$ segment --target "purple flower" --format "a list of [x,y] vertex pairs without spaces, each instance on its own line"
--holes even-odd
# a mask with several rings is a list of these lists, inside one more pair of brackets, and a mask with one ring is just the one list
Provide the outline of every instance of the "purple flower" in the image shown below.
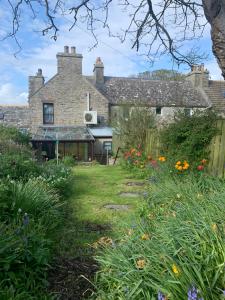
[[29,224],[29,217],[27,213],[25,213],[24,216],[23,221],[23,225],[26,226]]
[[165,300],[165,296],[159,291],[158,294],[158,300]]
[[194,286],[192,286],[188,291],[188,300],[205,300],[202,298],[198,298],[198,291],[196,287]]

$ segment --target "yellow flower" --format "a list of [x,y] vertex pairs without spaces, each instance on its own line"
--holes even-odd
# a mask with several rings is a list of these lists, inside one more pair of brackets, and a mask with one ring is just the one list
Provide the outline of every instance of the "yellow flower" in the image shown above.
[[131,229],[129,229],[127,233],[130,237],[133,233],[133,230]]
[[181,161],[179,161],[175,164],[177,165],[181,165]]
[[177,194],[176,196],[179,200],[181,198],[181,194]]
[[218,228],[217,225],[218,224],[213,223],[215,224],[211,224],[213,225],[211,226],[213,231],[216,232]]
[[172,270],[174,274],[178,276],[180,274],[180,270],[179,269],[174,263],[172,266]]
[[181,170],[182,172],[183,168],[182,166],[178,166],[177,168],[180,172]]
[[150,236],[149,238],[149,234],[143,234],[141,237],[142,240],[149,240]]
[[144,268],[146,265],[146,260],[142,259],[140,259],[136,261],[136,267],[139,269],[144,269]]
[[159,161],[164,162],[166,161],[166,157],[162,156],[161,155],[158,159]]

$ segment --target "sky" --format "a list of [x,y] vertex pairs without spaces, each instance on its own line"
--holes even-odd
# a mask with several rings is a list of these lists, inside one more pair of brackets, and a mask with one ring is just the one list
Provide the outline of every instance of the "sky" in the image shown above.
[[[97,57],[101,57],[105,67],[105,75],[112,76],[128,76],[149,70],[150,71],[161,68],[172,69],[177,69],[168,56],[164,56],[156,60],[153,66],[152,66],[142,52],[137,53],[135,49],[131,49],[132,44],[129,38],[122,44],[118,38],[109,36],[107,31],[102,29],[98,31],[98,44],[95,48],[91,49],[95,42],[90,32],[86,29],[85,24],[79,23],[79,26],[70,31],[68,29],[71,23],[70,17],[59,21],[58,25],[60,29],[59,35],[56,41],[52,40],[50,35],[43,36],[40,29],[44,27],[44,12],[39,12],[39,16],[35,19],[30,17],[26,10],[22,11],[21,24],[20,29],[17,35],[17,39],[21,48],[20,50],[14,38],[3,39],[11,29],[11,16],[7,0],[2,0],[0,4],[0,76],[0,105],[26,105],[28,94],[28,76],[36,74],[38,68],[42,68],[46,82],[56,73],[56,56],[57,52],[63,52],[64,45],[75,46],[78,53],[83,53],[83,75],[91,75],[93,70],[93,65]],[[220,70],[212,53],[211,48],[210,30],[207,26],[203,37],[200,41],[201,48],[209,54],[209,57],[205,63],[206,68],[210,71],[210,75],[212,79],[222,79]],[[113,31],[118,32],[127,26],[129,19],[127,13],[121,12],[115,5],[110,12],[110,23]],[[188,66],[183,66],[178,70],[186,73],[189,71]],[[189,47],[188,43],[184,47]]]

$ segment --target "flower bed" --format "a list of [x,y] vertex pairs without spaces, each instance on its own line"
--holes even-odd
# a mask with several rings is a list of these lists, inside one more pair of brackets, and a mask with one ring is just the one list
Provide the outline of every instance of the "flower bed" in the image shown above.
[[[156,161],[139,153],[139,148],[125,154],[125,166],[129,168],[134,172],[140,172],[144,169],[150,184],[145,196],[139,218],[135,220],[131,227],[126,230],[121,238],[101,247],[96,258],[101,267],[96,279],[97,289],[97,299],[108,299],[121,300],[125,299],[140,300],[160,300],[198,300],[202,299],[209,300],[225,299],[225,225],[224,221],[225,209],[225,192],[224,183],[218,179],[211,178],[204,173],[207,163],[206,159],[201,160],[197,165],[186,160],[171,161],[162,155]],[[139,163],[135,163],[137,159]]]

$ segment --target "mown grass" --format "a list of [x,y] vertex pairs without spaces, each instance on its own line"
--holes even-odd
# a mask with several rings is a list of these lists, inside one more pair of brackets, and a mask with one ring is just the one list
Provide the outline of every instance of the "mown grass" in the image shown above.
[[[117,166],[107,166],[95,165],[93,166],[78,166],[74,167],[74,179],[72,192],[70,198],[73,212],[67,220],[64,230],[60,235],[58,248],[61,255],[72,256],[72,257],[88,255],[92,252],[91,244],[103,236],[115,237],[121,234],[125,227],[132,223],[139,206],[143,201],[143,196],[133,197],[121,197],[118,193],[125,192],[135,192],[133,191],[143,192],[143,186],[139,187],[135,186],[127,186],[126,183],[132,181],[136,182],[141,180],[133,179],[132,175],[127,171]],[[127,211],[116,211],[103,208],[107,204],[129,204],[131,208]]]

